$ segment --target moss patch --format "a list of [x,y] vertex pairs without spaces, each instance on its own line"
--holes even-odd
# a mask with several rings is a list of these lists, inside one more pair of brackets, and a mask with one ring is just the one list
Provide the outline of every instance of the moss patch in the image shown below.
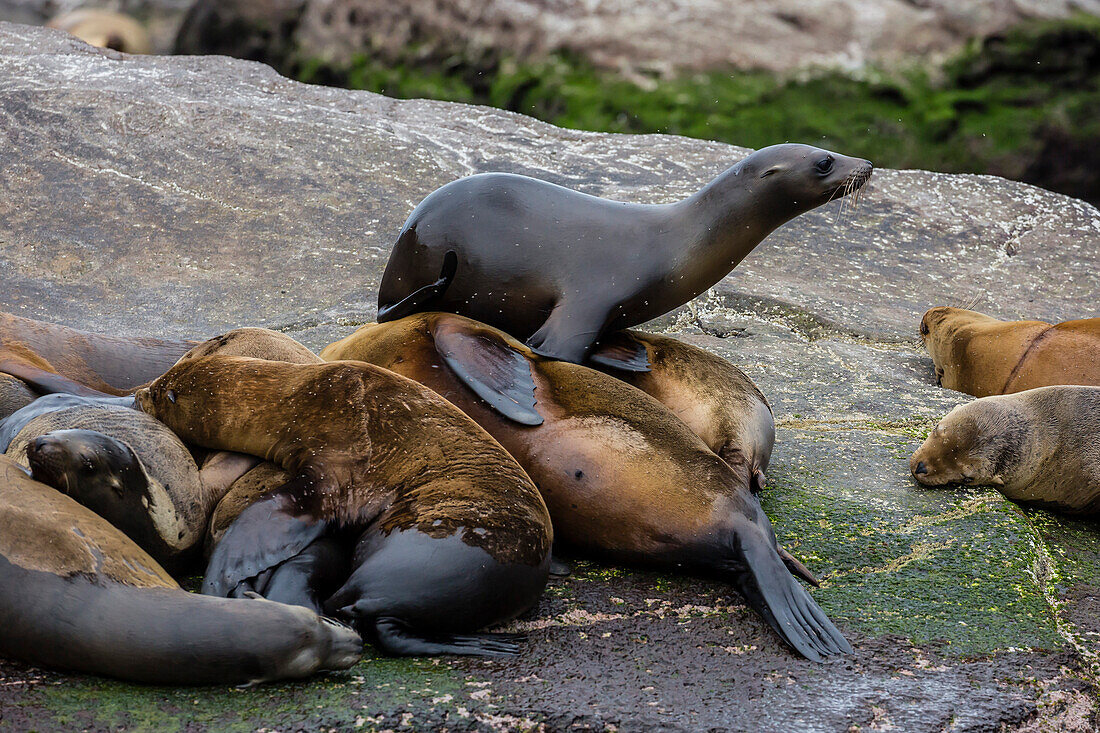
[[565,127],[610,132],[679,134],[758,148],[786,140],[815,143],[892,168],[919,168],[951,172],[987,172],[1024,180],[1094,201],[1100,201],[1100,162],[1092,142],[1100,133],[1100,19],[1083,16],[1068,20],[1027,23],[1006,34],[975,43],[940,69],[917,67],[887,72],[871,70],[856,78],[837,72],[811,71],[792,77],[763,72],[717,71],[648,80],[645,88],[612,72],[596,69],[579,58],[559,54],[538,62],[482,53],[472,58],[460,52],[444,56],[411,46],[403,58],[383,60],[366,51],[348,68],[332,68],[310,58],[289,63],[282,71],[301,80],[370,90],[402,98],[429,98],[490,105],[519,112]]

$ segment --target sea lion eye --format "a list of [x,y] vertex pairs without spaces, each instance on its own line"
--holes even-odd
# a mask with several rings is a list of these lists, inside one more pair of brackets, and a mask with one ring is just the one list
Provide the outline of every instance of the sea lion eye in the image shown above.
[[826,174],[833,169],[834,161],[834,157],[830,155],[818,161],[815,165],[815,169],[822,174]]
[[921,335],[929,335],[929,328],[926,322],[922,320],[920,324],[919,330]]
[[170,389],[165,392],[166,397],[169,402],[175,404],[176,402],[176,393]]

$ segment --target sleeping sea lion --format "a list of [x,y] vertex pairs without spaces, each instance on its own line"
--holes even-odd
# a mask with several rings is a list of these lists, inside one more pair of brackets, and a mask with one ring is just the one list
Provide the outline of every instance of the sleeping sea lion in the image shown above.
[[980,397],[1017,392],[1044,386],[1063,384],[1100,386],[1100,318],[1067,321],[1054,325],[1040,321],[1003,321],[981,313],[952,307],[937,307],[926,311],[918,328],[923,342],[934,363],[938,382],[941,386]]
[[216,462],[200,471],[187,447],[165,425],[137,410],[113,405],[87,404],[39,414],[24,425],[7,449],[7,455],[21,464],[33,466],[33,478],[65,493],[110,522],[162,564],[175,571],[199,556],[210,516],[219,500],[243,471],[225,472]]
[[419,311],[450,311],[484,322],[525,341],[538,355],[580,363],[602,334],[642,323],[686,303],[723,278],[772,231],[799,214],[860,189],[872,174],[872,163],[797,143],[760,149],[731,167],[693,196],[672,204],[646,205],[606,200],[525,176],[497,173],[474,175],[446,184],[427,196],[413,211],[399,234],[383,276],[378,296],[378,322],[392,321]]
[[[611,334],[592,351],[589,365],[624,381],[645,392],[667,407],[691,429],[714,452],[729,463],[747,462],[752,472],[754,492],[762,490],[775,439],[775,426],[773,413],[765,397],[747,375],[725,359],[673,337],[628,330]],[[617,367],[623,359],[644,358],[650,368],[646,371],[625,371]]]
[[458,315],[418,314],[396,322],[366,326],[320,352],[323,359],[361,359],[422,382],[469,414],[504,446],[536,482],[548,506],[558,541],[590,553],[639,564],[713,572],[734,582],[757,611],[798,652],[811,659],[852,651],[849,644],[783,564],[812,580],[804,566],[779,549],[772,527],[751,490],[753,474],[749,461],[724,462],[664,406],[632,386],[587,367],[542,358],[502,332]]
[[[33,391],[21,380],[6,374],[0,373],[0,421],[2,421],[18,410],[28,405],[38,398],[38,394]],[[1,452],[5,448],[0,448]]]
[[[326,605],[331,612],[350,619],[384,651],[393,654],[511,654],[519,648],[509,640],[466,633],[516,616],[534,605],[546,582],[552,531],[544,502],[529,478],[501,446],[459,410],[423,386],[375,366],[354,362],[299,364],[215,355],[182,362],[135,395],[144,411],[162,421],[185,440],[208,448],[238,451],[264,457],[291,473],[293,478],[244,510],[214,549],[203,585],[204,593],[227,596],[281,564],[281,570],[319,537],[358,536],[354,573]],[[300,563],[302,574],[310,571],[309,563]]]
[[[0,371],[26,379],[17,369],[23,369],[47,379],[54,373],[101,393],[112,395],[126,394],[164,373],[185,353],[200,342],[139,337],[123,337],[87,332],[0,312]],[[39,389],[39,391],[72,391],[68,384],[58,389]]]
[[1080,386],[1050,386],[1010,394],[984,397],[956,407],[944,417],[910,459],[910,470],[916,480],[925,486],[966,485],[993,485],[1012,501],[1032,503],[1073,514],[1095,514],[1100,512],[1100,387]]
[[347,669],[359,659],[362,643],[352,630],[324,620],[309,611],[268,601],[212,598],[185,592],[149,555],[94,513],[55,490],[31,479],[18,465],[0,455],[0,655],[39,665],[114,677],[138,683],[179,685],[240,684],[307,676],[322,670]]

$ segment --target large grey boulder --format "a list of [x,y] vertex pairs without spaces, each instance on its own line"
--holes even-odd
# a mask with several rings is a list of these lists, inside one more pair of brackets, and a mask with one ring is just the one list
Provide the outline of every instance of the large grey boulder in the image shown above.
[[[917,488],[906,476],[906,459],[932,420],[966,397],[937,387],[915,336],[920,314],[932,304],[969,304],[998,316],[1061,319],[1097,315],[1100,211],[1079,201],[997,178],[880,170],[857,209],[835,203],[799,218],[771,236],[712,292],[654,324],[741,364],[771,399],[780,426],[765,502],[782,541],[827,580],[814,594],[857,647],[855,657],[820,666],[794,658],[725,583],[617,570],[583,563],[572,577],[552,584],[538,610],[512,627],[530,633],[529,649],[517,661],[368,662],[332,683],[225,694],[189,691],[147,693],[72,677],[54,686],[21,667],[0,664],[0,711],[16,726],[106,728],[145,719],[194,727],[396,727],[468,729],[584,725],[632,730],[847,730],[851,726],[912,730],[1087,729],[1095,723],[1096,661],[1100,648],[1100,538],[1095,525],[1017,509],[992,491],[930,491]],[[424,195],[452,178],[492,169],[529,174],[595,194],[636,201],[666,201],[687,195],[747,152],[727,145],[665,136],[623,136],[570,131],[497,110],[300,85],[258,64],[222,58],[127,57],[90,48],[57,32],[0,24],[0,309],[80,327],[122,333],[204,337],[241,324],[279,328],[317,348],[374,317],[375,292],[390,246],[404,218]],[[100,699],[99,710],[73,715],[74,700]]]

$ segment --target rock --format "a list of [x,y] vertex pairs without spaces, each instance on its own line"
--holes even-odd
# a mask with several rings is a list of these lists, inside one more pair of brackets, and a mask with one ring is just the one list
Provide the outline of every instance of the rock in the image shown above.
[[[1100,532],[1091,524],[1015,507],[991,490],[921,490],[908,479],[905,462],[934,419],[967,397],[937,387],[915,331],[923,310],[942,303],[969,305],[1003,318],[1035,317],[1054,321],[1094,314],[1100,267],[1100,211],[1080,201],[992,177],[879,170],[858,207],[833,203],[778,230],[710,293],[652,324],[738,362],[770,398],[780,427],[764,502],[783,543],[827,579],[813,595],[854,641],[855,657],[820,666],[794,658],[726,583],[610,568],[577,560],[574,575],[553,582],[539,608],[512,626],[530,635],[526,653],[515,661],[369,661],[338,683],[240,692],[144,691],[93,680],[45,677],[17,665],[0,665],[0,710],[21,726],[107,728],[154,717],[166,726],[448,728],[614,726],[622,730],[845,730],[851,725],[919,731],[1011,729],[1022,724],[1083,731],[1095,725],[1095,663],[1100,647],[1092,611],[1100,600]],[[373,317],[381,270],[400,224],[422,196],[454,177],[491,170],[525,173],[599,195],[650,203],[686,196],[747,151],[689,138],[579,133],[487,108],[388,97],[292,83],[259,64],[224,58],[130,57],[90,48],[58,32],[0,24],[0,135],[6,143],[0,186],[0,309],[94,330],[202,337],[242,324],[278,328],[317,348]],[[81,714],[90,697],[112,702]]]
[[[598,66],[635,73],[641,71],[702,70],[728,67],[782,71],[810,66],[859,68],[868,62],[891,64],[904,58],[938,56],[955,50],[972,37],[983,37],[1029,18],[1061,18],[1081,10],[1100,14],[1098,0],[930,0],[922,2],[891,0],[869,3],[860,0],[808,3],[797,0],[755,0],[732,3],[722,0],[401,0],[308,0],[294,40],[302,57],[319,59],[337,67],[349,65],[357,54],[371,54],[392,62],[426,55],[444,59],[452,53],[475,58],[484,53],[512,55],[529,59],[560,51],[583,58]],[[239,4],[245,17],[256,0],[199,0],[224,12]]]

